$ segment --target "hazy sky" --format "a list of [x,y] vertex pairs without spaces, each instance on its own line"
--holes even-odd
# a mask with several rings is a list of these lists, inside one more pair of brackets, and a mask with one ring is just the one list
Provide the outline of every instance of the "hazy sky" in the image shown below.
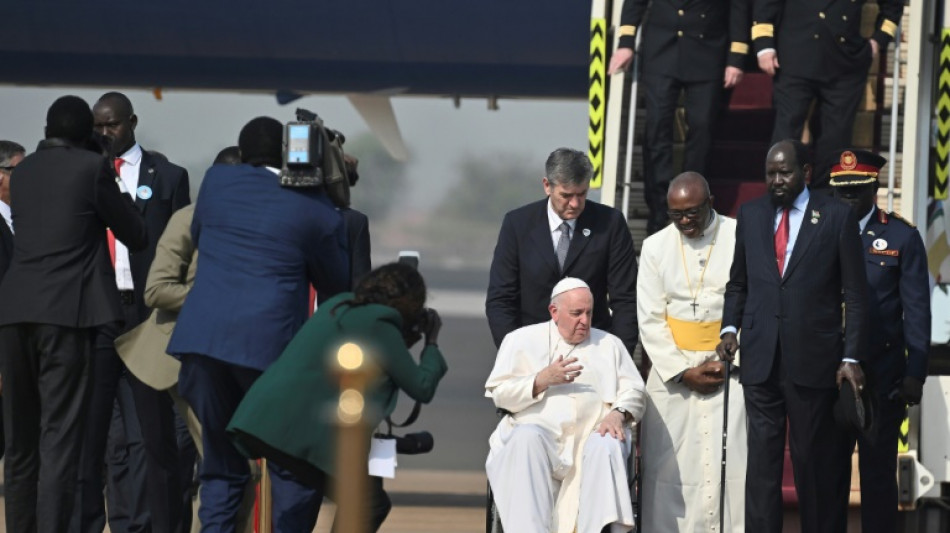
[[[239,129],[254,116],[269,115],[281,121],[292,121],[295,107],[304,107],[318,113],[328,125],[353,138],[369,129],[346,98],[341,96],[308,96],[286,106],[278,105],[273,95],[256,93],[226,93],[164,90],[162,100],[156,100],[151,91],[116,88],[46,88],[0,87],[3,116],[0,126],[0,138],[17,141],[32,151],[42,137],[46,110],[58,96],[74,93],[92,104],[106,90],[121,90],[131,98],[140,122],[135,135],[144,147],[163,152],[170,160],[188,168],[195,191],[204,171],[220,148],[236,143]],[[447,187],[456,180],[455,163],[467,154],[517,153],[536,164],[539,198],[542,193],[540,185],[544,160],[549,152],[560,145],[586,149],[587,105],[585,100],[553,101],[500,100],[498,111],[489,111],[485,99],[465,99],[457,110],[449,98],[406,98],[393,99],[396,116],[411,154],[409,176],[412,186],[410,208],[424,208],[441,198]],[[359,185],[364,187],[372,183],[372,176],[364,176]]]

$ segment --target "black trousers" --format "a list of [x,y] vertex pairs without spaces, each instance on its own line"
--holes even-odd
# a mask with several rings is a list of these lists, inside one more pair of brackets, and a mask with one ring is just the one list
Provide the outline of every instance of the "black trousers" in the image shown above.
[[858,442],[861,492],[862,533],[891,533],[897,530],[898,508],[898,492],[895,473],[897,465],[897,448],[899,429],[906,412],[905,404],[899,399],[890,400],[880,395],[876,424],[878,433],[870,438],[850,436],[849,450],[853,450],[854,442]]
[[[80,477],[81,521],[77,530],[81,533],[101,533],[105,512],[102,491],[106,484],[102,478],[104,460],[107,456],[118,457],[119,461],[108,461],[109,487],[109,516],[110,528],[126,532],[178,533],[182,517],[182,494],[185,489],[181,479],[174,409],[172,401],[167,392],[151,389],[128,372],[115,350],[114,339],[140,323],[140,311],[134,302],[122,302],[126,325],[112,324],[98,328],[95,345],[97,366],[89,412],[90,419],[85,431]],[[122,380],[127,381],[126,394],[116,394]],[[113,404],[119,407],[118,417],[114,415]]]
[[61,533],[67,530],[76,498],[77,469],[86,407],[92,351],[92,330],[85,328],[74,328],[42,324],[24,323],[0,327],[0,352],[4,355],[2,365],[4,422],[6,439],[4,480],[6,527],[8,531],[22,533]]
[[774,80],[773,104],[777,113],[771,141],[773,143],[786,139],[800,139],[812,101],[817,101],[818,118],[815,130],[817,134],[813,140],[814,160],[815,164],[810,188],[821,189],[828,186],[830,166],[835,152],[852,146],[853,127],[858,107],[862,98],[866,76],[867,68],[857,74],[843,75],[830,79],[814,80],[792,76],[779,71]]
[[802,531],[812,533],[843,533],[846,529],[848,495],[850,480],[850,454],[847,436],[834,422],[833,408],[837,395],[837,389],[815,389],[796,385],[786,376],[781,354],[777,354],[768,381],[755,385],[743,384],[748,420],[748,447],[750,451],[747,463],[745,528],[758,533],[780,533],[782,529],[783,507],[781,488],[787,427],[796,489],[798,497]]
[[688,128],[685,145],[685,157],[682,171],[693,171],[705,174],[711,150],[714,127],[724,103],[723,79],[689,82],[655,74],[644,74],[642,78],[646,100],[646,137],[644,147],[644,163],[645,199],[651,213],[651,222],[665,224],[666,218],[666,197],[669,183],[676,174],[673,167],[673,139],[676,109],[679,102],[681,92],[685,92],[685,111]]

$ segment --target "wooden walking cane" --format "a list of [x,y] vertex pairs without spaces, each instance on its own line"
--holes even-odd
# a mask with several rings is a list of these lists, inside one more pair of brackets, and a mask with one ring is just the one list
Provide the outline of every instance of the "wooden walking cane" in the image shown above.
[[726,469],[727,447],[728,421],[729,392],[731,369],[732,365],[730,361],[723,361],[725,364],[725,381],[723,391],[724,401],[723,418],[722,441],[721,464],[721,481],[720,488],[719,517],[720,533],[724,533],[724,505],[726,486]]

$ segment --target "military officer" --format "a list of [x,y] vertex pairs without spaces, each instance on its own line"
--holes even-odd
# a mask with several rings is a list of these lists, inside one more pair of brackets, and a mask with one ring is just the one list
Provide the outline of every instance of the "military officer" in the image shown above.
[[652,233],[662,228],[668,222],[666,199],[669,183],[677,173],[673,168],[673,147],[674,113],[678,105],[681,92],[685,92],[686,119],[688,127],[682,172],[693,171],[705,175],[716,120],[728,99],[725,91],[740,83],[743,74],[742,67],[749,51],[749,0],[653,0],[624,0],[621,17],[620,38],[608,70],[610,74],[628,67],[633,57],[637,30],[643,21],[649,4],[649,18],[642,30],[643,85],[646,98],[646,139],[644,145],[644,166],[645,198],[650,211],[648,231]]
[[[800,139],[811,102],[817,98],[820,103],[817,135],[813,144],[816,162],[823,163],[839,148],[851,145],[853,125],[871,63],[895,36],[903,10],[903,0],[878,0],[879,12],[871,39],[864,39],[860,33],[862,8],[866,0],[753,0],[752,41],[760,69],[774,77],[773,104],[777,113],[772,136],[772,143],[789,138]],[[826,188],[828,167],[819,167],[813,175],[825,178],[809,185],[811,191]]]
[[896,215],[879,209],[874,203],[879,186],[878,173],[887,160],[875,153],[858,150],[841,151],[831,166],[830,181],[835,196],[849,204],[857,217],[866,258],[865,265],[869,285],[870,339],[869,377],[878,405],[876,435],[851,436],[858,441],[861,488],[862,532],[889,532],[897,531],[897,511],[896,460],[899,427],[905,414],[905,404],[919,404],[926,375],[931,322],[926,250],[920,234],[913,225]]

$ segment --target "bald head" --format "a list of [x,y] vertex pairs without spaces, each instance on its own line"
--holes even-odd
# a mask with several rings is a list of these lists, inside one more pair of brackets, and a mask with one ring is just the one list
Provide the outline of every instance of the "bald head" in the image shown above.
[[135,112],[132,108],[132,100],[129,100],[129,97],[117,91],[112,91],[104,94],[96,101],[96,104],[107,104],[117,111],[126,115],[130,115]]
[[710,223],[712,216],[712,198],[707,181],[701,174],[694,172],[684,172],[673,179],[669,186],[667,198],[669,216],[675,227],[684,237],[695,238],[703,235],[705,229]]
[[94,123],[95,130],[102,136],[108,151],[114,156],[121,155],[132,147],[136,142],[134,132],[137,125],[137,119],[130,100],[123,94],[119,92],[109,92],[102,95],[93,107]]
[[680,174],[673,179],[670,183],[668,191],[668,199],[675,197],[689,196],[694,197],[698,196],[705,199],[711,196],[708,183],[702,175],[696,172],[688,171]]

